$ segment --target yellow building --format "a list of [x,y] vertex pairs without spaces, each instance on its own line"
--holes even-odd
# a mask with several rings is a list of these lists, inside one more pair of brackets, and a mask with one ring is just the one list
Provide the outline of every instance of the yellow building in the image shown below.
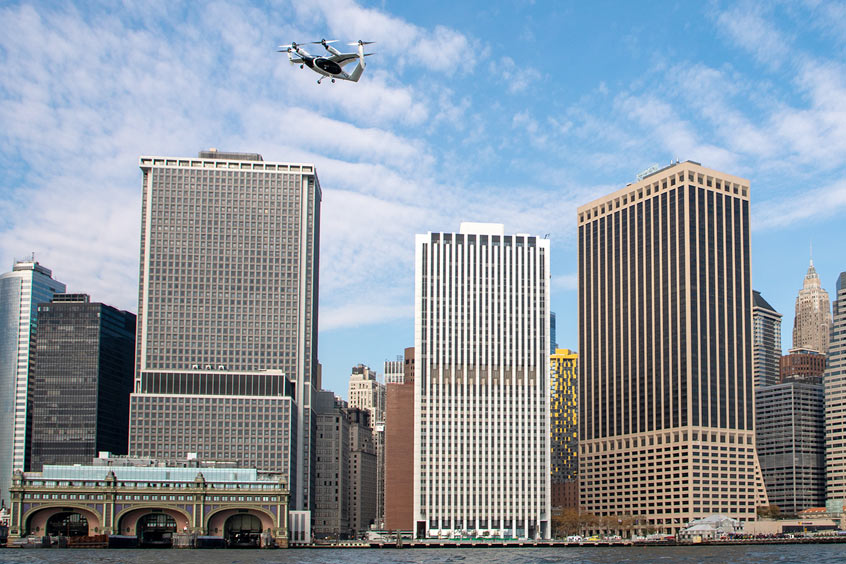
[[577,366],[578,354],[568,349],[557,349],[550,357],[550,368],[551,372],[550,385],[550,427],[552,507],[578,507],[578,467],[577,458],[578,436],[578,387]]

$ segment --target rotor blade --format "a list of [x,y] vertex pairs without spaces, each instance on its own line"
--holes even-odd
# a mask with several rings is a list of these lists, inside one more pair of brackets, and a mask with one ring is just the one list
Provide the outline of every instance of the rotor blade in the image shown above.
[[375,43],[374,41],[365,41],[359,40],[359,41],[352,43],[348,43],[348,45],[353,46],[363,45],[367,45]]
[[328,40],[322,39],[324,40],[310,42],[312,43],[310,44],[314,44],[318,45],[323,44],[323,45],[327,44],[331,44],[340,41],[336,39],[332,40]]

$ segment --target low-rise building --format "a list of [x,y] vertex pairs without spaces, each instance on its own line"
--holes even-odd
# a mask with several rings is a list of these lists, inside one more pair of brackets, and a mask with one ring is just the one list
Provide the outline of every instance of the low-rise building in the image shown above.
[[170,546],[179,534],[196,541],[200,539],[213,540],[232,546],[265,546],[269,543],[282,547],[288,546],[288,510],[289,490],[284,473],[261,472],[247,468],[217,468],[197,462],[179,466],[161,466],[155,461],[145,464],[130,459],[109,464],[75,465],[44,465],[42,472],[16,472],[13,477],[9,544],[28,535],[78,537],[107,536],[118,537],[130,546]]

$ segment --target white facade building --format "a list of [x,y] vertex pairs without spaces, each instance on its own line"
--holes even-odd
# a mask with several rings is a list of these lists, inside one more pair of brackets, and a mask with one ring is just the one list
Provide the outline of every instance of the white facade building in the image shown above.
[[549,240],[527,235],[505,235],[502,224],[462,223],[460,233],[430,233],[416,236],[415,291],[414,517],[416,537],[550,538],[549,361]]
[[0,417],[3,423],[0,427],[0,497],[8,507],[10,503],[9,491],[13,470],[28,470],[28,455],[31,431],[28,395],[36,329],[37,304],[51,301],[54,294],[66,292],[65,284],[52,279],[52,272],[35,261],[16,261],[12,271],[0,276]]

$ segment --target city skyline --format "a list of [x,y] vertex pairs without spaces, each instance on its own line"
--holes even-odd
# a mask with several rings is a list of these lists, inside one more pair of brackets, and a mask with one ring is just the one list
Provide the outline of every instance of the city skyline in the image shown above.
[[[629,181],[653,163],[690,159],[749,178],[758,188],[751,203],[752,285],[786,318],[782,330],[784,351],[792,331],[792,305],[807,266],[810,243],[823,287],[831,290],[840,271],[838,242],[846,229],[837,219],[845,207],[846,83],[836,5],[758,6],[716,2],[705,5],[541,6],[393,5],[335,0],[277,6],[247,2],[147,11],[134,6],[7,4],[0,11],[0,50],[9,54],[0,84],[0,114],[5,142],[2,152],[0,265],[32,252],[73,290],[133,312],[136,308],[139,191],[136,159],[149,151],[189,156],[204,148],[262,152],[267,158],[315,163],[325,189],[320,325],[325,386],[344,395],[347,370],[360,362],[376,368],[412,342],[413,233],[451,228],[461,219],[504,222],[517,231],[551,235],[552,311],[556,311],[559,346],[575,347],[575,207]],[[324,37],[377,41],[361,83],[319,85],[274,50],[287,40],[309,41]],[[561,63],[555,71],[542,69],[538,57]]]

